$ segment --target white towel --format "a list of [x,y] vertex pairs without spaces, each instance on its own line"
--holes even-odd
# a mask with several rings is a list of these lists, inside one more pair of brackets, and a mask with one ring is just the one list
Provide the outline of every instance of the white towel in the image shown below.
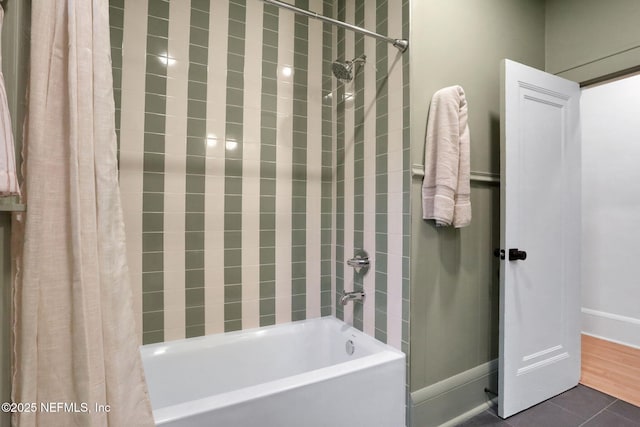
[[468,124],[467,104],[463,88],[459,86],[453,86],[436,91],[431,101],[427,128],[425,152],[425,174],[422,187],[423,219],[434,219],[437,226],[453,226],[457,228],[469,225],[471,218],[470,183],[470,140]]

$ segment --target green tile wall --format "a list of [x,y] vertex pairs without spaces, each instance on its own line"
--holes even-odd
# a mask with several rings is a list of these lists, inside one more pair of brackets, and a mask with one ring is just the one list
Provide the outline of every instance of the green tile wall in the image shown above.
[[277,136],[277,104],[272,100],[277,99],[277,81],[279,9],[275,6],[265,4],[263,11],[262,87],[261,102],[261,132],[260,165],[260,266],[259,274],[260,280],[259,296],[260,300],[259,306],[260,326],[274,325],[276,321],[275,309],[276,283],[275,249],[276,239],[276,204],[275,195]]
[[[347,88],[334,79],[330,66],[335,59],[345,61],[346,30],[322,23],[322,53],[322,70],[309,70],[311,34],[308,20],[268,4],[262,4],[261,28],[247,28],[247,10],[255,4],[245,0],[191,0],[189,11],[189,38],[185,156],[184,220],[185,338],[207,333],[205,289],[220,286],[222,330],[231,331],[246,327],[243,273],[247,261],[243,255],[243,221],[247,202],[242,198],[248,182],[242,177],[257,176],[259,198],[258,273],[257,317],[260,326],[278,323],[276,298],[290,298],[292,321],[308,317],[308,261],[306,243],[309,236],[320,231],[320,294],[317,298],[321,315],[344,317],[343,307],[335,302],[343,293],[345,280],[354,280],[356,289],[362,287],[362,278],[352,276],[352,269],[344,270],[345,242],[352,239],[355,249],[364,245],[365,226],[364,181],[365,143],[375,147],[375,266],[369,273],[375,277],[375,336],[386,341],[388,282],[402,280],[402,349],[408,351],[409,308],[409,111],[408,54],[402,58],[403,101],[403,240],[402,278],[388,278],[388,192],[388,119],[390,107],[388,93],[388,44],[377,41],[375,55]],[[168,0],[148,0],[145,70],[144,128],[142,180],[142,313],[143,343],[165,340],[165,308],[165,251],[175,250],[165,246],[166,220],[165,165],[170,159],[165,147],[167,104],[167,66],[161,60],[168,50],[170,11]],[[209,174],[220,174],[220,170],[207,170],[207,130],[213,105],[207,103],[207,92],[221,84],[225,99],[215,100],[225,107],[225,140],[237,142],[235,149],[225,149],[223,191],[217,202],[223,209],[221,249],[223,256],[220,284],[211,283],[212,267],[206,264],[206,200],[213,190],[207,187]],[[276,176],[278,150],[291,150],[291,192],[290,231],[291,283],[276,287],[276,216],[276,189],[283,185]],[[228,6],[228,30],[223,45],[227,60],[226,79],[210,79],[209,39],[218,5]],[[124,1],[111,0],[112,51],[118,128],[121,114],[120,91],[126,75],[122,75]],[[312,178],[309,174],[308,143],[308,108],[311,102],[321,102],[321,176]],[[259,105],[259,150],[256,164],[244,161],[245,115],[256,113],[244,101],[254,95]],[[356,0],[351,11],[355,10],[355,24],[364,26],[365,17],[375,13],[376,32],[388,33],[387,0]],[[277,111],[282,99],[278,91],[278,72],[283,65],[293,66],[293,96],[286,111]],[[256,70],[245,69],[245,57],[250,54],[261,57],[260,92],[245,93],[245,78]],[[365,91],[375,92],[375,141],[364,140]],[[322,0],[322,14],[347,20],[347,0]],[[288,36],[294,49],[291,64],[280,64],[277,57],[282,53],[279,40]],[[353,92],[354,129],[345,129],[345,92]],[[291,111],[291,145],[283,144],[279,121]],[[322,72],[320,93],[310,98],[307,92],[311,73]],[[307,222],[310,207],[319,205],[321,230],[310,230]],[[308,179],[320,179],[320,202],[308,200]],[[262,36],[261,50],[246,53],[245,40],[256,35]],[[362,304],[354,310],[354,326],[367,330]],[[354,138],[353,164],[345,165],[345,146],[349,138]],[[353,169],[353,194],[345,194],[345,168]],[[354,57],[364,53],[364,35],[354,35]],[[408,35],[408,0],[402,2],[403,34]],[[376,88],[365,87],[365,73],[375,73]],[[353,229],[345,230],[345,215],[353,215]],[[295,0],[298,7],[310,8],[310,0]],[[283,20],[293,29],[292,34],[282,34]],[[353,212],[345,212],[345,200],[353,201]]]
[[149,0],[148,7],[149,12],[147,25],[151,27],[154,22],[164,21],[168,24],[153,33],[148,33],[147,40],[145,87],[145,112],[144,131],[142,229],[143,237],[142,266],[143,344],[164,341],[164,272],[164,201],[165,124],[166,108],[166,67],[160,54],[168,52],[168,32],[169,2],[162,0]]
[[[206,159],[206,145],[208,141],[206,129],[207,104],[198,97],[187,97],[186,179],[185,202],[185,337],[189,337],[205,335],[205,291],[204,287],[205,267],[204,243],[205,239],[205,223]],[[189,37],[189,53],[188,94],[193,94],[198,91],[207,92],[207,82],[209,20],[210,0],[200,0],[191,2]]]

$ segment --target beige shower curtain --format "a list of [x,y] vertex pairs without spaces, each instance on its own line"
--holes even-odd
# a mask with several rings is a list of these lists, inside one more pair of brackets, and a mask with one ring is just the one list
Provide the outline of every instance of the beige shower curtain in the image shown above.
[[[16,258],[13,393],[14,402],[37,404],[36,412],[14,413],[13,423],[19,426],[152,426],[153,421],[138,348],[125,254],[124,230],[117,179],[116,150],[107,0],[32,0],[32,32],[28,114],[24,147],[25,163],[24,195],[27,205],[26,215],[16,224],[14,237]],[[55,412],[44,411],[52,404]]]

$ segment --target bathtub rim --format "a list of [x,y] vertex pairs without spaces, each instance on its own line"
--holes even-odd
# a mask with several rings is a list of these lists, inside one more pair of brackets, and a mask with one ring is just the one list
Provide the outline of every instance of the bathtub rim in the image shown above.
[[327,316],[316,318],[243,330],[168,341],[140,346],[141,355],[144,361],[145,353],[153,357],[153,351],[172,344],[176,345],[181,344],[190,348],[195,347],[202,340],[213,340],[215,344],[238,340],[245,336],[249,337],[259,331],[278,329],[294,329],[309,323],[318,323],[329,322],[337,325],[341,334],[346,332],[355,333],[359,339],[366,341],[376,347],[379,351],[359,358],[281,378],[227,392],[175,404],[153,410],[154,421],[159,425],[194,416],[207,412],[248,402],[293,389],[327,381],[355,372],[390,363],[401,361],[404,374],[403,382],[406,382],[406,355],[401,351],[368,335],[352,326],[333,316]]

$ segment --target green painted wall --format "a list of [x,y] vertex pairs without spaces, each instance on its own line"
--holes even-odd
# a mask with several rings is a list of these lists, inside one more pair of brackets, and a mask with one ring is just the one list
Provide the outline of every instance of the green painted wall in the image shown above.
[[[413,177],[411,185],[412,214],[411,269],[411,350],[410,389],[413,397],[412,426],[438,425],[480,405],[485,399],[484,384],[495,380],[485,368],[477,369],[498,356],[498,321],[499,299],[498,264],[491,254],[499,241],[499,186],[480,183],[472,183],[473,220],[469,227],[462,229],[436,229],[433,223],[422,220],[421,203],[421,178]],[[537,0],[515,1],[505,0],[487,0],[482,2],[425,0],[412,2],[411,43],[411,164],[423,164],[425,131],[429,103],[433,93],[443,87],[459,84],[465,89],[469,106],[469,123],[471,135],[471,167],[473,171],[499,173],[499,64],[505,57],[540,69],[544,69],[545,14],[544,3]],[[465,398],[445,396],[463,383],[475,388],[464,390]],[[459,382],[461,373],[470,378]]]
[[582,82],[627,69],[640,66],[640,3],[636,0],[617,0],[611,1],[589,0],[546,0],[546,71],[575,81]]

